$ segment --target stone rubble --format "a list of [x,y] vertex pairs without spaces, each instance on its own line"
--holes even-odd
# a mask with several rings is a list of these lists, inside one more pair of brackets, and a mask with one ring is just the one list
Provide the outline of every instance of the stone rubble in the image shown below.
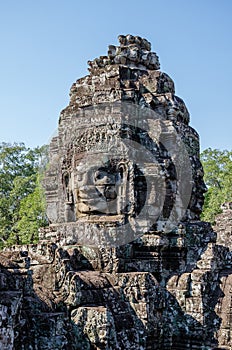
[[[231,244],[232,222],[232,204],[225,203],[214,227],[200,220],[205,190],[202,167],[199,158],[199,136],[189,125],[189,114],[183,100],[175,95],[174,83],[168,75],[159,71],[160,66],[157,55],[151,51],[151,44],[145,39],[130,35],[119,35],[119,46],[109,45],[108,55],[89,62],[89,75],[76,81],[71,88],[69,105],[61,112],[58,136],[53,138],[50,145],[50,165],[47,171],[45,181],[49,227],[40,230],[40,240],[38,244],[11,247],[0,253],[0,350],[33,350],[90,349],[121,350],[125,349],[144,350],[194,349],[199,350],[232,349],[232,313],[231,290],[232,262]],[[169,231],[163,229],[175,205],[177,180],[173,165],[167,152],[155,144],[155,131],[140,125],[128,119],[126,128],[123,115],[129,105],[153,111],[166,121],[165,143],[172,146],[173,129],[182,140],[188,153],[192,177],[192,186],[190,200],[184,217]],[[142,170],[131,166],[122,159],[117,159],[98,171],[96,179],[96,188],[110,200],[118,200],[116,210],[113,206],[112,215],[102,214],[92,205],[86,206],[86,168],[83,159],[85,153],[98,157],[98,152],[105,152],[103,138],[107,137],[107,144],[115,143],[123,135],[133,135],[139,144],[147,145],[157,157],[159,164],[154,168],[150,163]],[[100,235],[102,228],[118,226],[122,226],[129,239],[123,244],[81,244],[86,238]],[[128,225],[122,225],[126,217],[131,222],[144,208],[147,219],[151,215],[157,222],[148,230],[133,240]],[[165,199],[161,208],[162,201],[153,189],[147,195],[149,199],[154,194],[159,214],[154,214],[155,208],[145,202],[144,194],[157,175],[158,165],[165,183]],[[129,180],[129,191],[123,181],[119,186],[123,196],[116,196],[113,190],[118,172],[123,176],[126,168]],[[122,199],[130,198],[130,206],[123,211],[120,206]],[[113,118],[106,122],[98,123],[109,115]],[[91,198],[96,194],[90,188]]]

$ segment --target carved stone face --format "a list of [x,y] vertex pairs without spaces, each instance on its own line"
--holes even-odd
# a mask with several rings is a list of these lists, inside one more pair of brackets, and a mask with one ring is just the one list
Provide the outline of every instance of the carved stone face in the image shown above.
[[123,165],[114,161],[110,161],[103,166],[99,167],[81,164],[77,167],[76,196],[76,206],[77,216],[100,215],[120,215],[122,210],[121,206],[122,196],[126,192],[125,177],[125,166],[123,170]]

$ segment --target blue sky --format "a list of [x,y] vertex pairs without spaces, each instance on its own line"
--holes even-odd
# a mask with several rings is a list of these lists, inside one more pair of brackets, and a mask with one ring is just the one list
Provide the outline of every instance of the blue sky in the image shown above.
[[117,35],[129,33],[147,38],[152,44],[152,50],[158,54],[161,64],[161,70],[169,74],[175,83],[177,95],[185,101],[191,117],[191,125],[200,133],[202,150],[208,147],[223,149],[231,149],[232,112],[231,113],[232,47],[231,35],[232,31],[232,0],[153,0],[135,1],[109,0],[96,1],[60,0],[1,0],[0,5],[0,31],[1,53],[0,76],[0,142],[24,142],[29,148],[47,143],[56,129],[60,111],[68,104],[70,87],[75,80],[87,74],[87,60],[106,54],[109,44],[117,44]]

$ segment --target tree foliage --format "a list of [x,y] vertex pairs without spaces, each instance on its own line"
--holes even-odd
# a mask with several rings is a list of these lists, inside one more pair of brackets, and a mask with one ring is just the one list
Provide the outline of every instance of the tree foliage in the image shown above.
[[228,201],[232,201],[232,151],[224,150],[223,151],[215,149],[208,148],[202,152],[201,156],[201,160],[203,165],[205,175],[204,178],[206,184],[208,188],[208,191],[205,196],[205,201],[202,215],[202,219],[209,222],[214,223],[215,217],[217,214],[221,212],[221,205]]
[[38,147],[34,149],[27,148],[23,143],[17,144],[1,143],[0,146],[0,247],[12,244],[32,243],[37,241],[38,237],[38,228],[47,224],[45,212],[45,201],[41,183],[42,172],[47,162],[47,146]]

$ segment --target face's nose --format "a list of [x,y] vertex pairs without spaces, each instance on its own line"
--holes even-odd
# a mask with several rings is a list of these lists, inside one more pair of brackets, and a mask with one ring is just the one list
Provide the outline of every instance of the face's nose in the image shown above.
[[104,194],[104,198],[105,197],[107,201],[111,201],[116,199],[117,197],[117,193],[115,189],[115,186],[105,186]]

